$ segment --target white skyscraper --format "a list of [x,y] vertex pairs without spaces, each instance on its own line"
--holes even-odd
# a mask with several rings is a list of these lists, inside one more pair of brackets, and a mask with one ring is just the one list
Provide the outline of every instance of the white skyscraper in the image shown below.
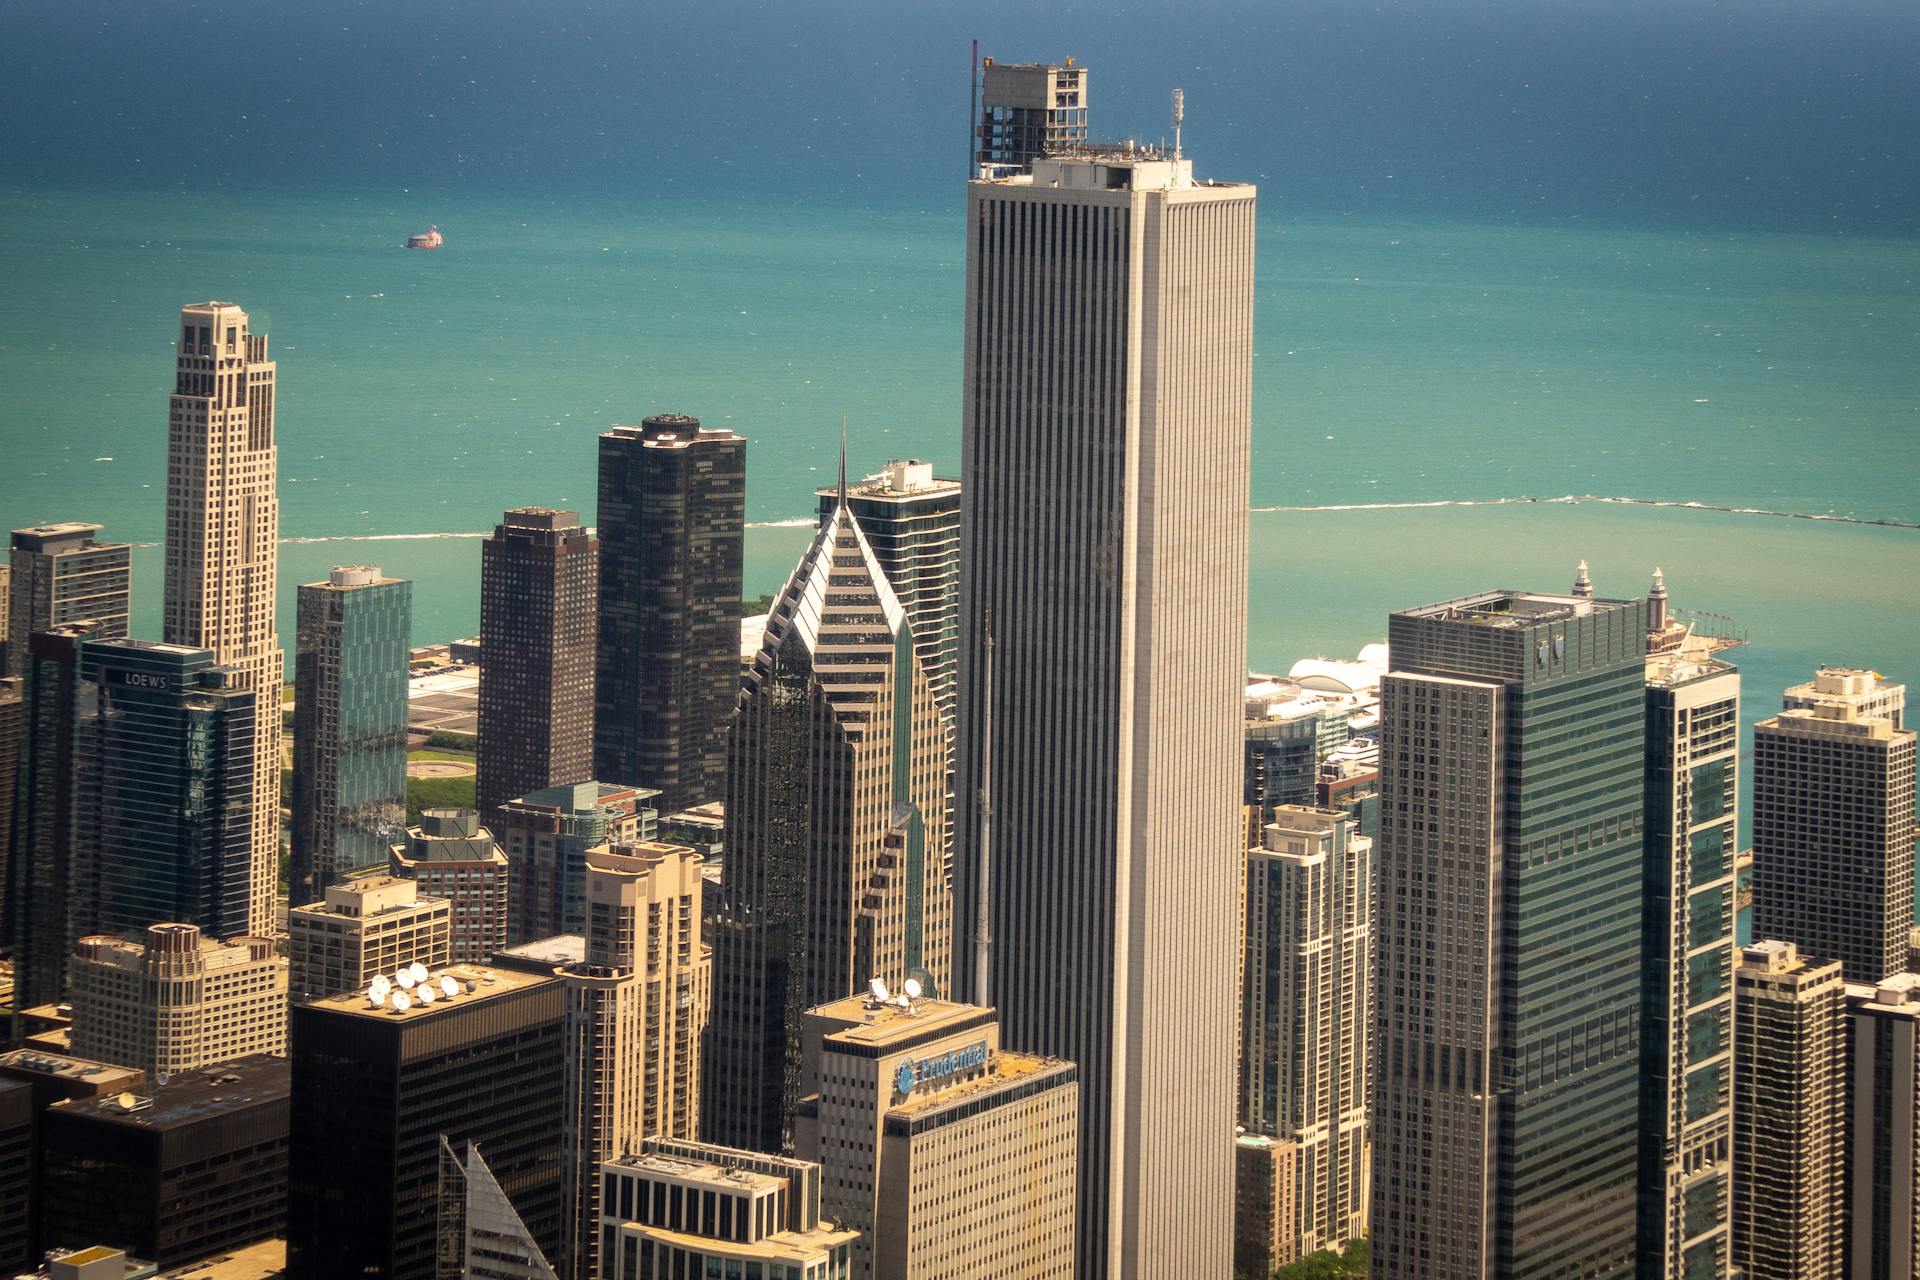
[[[1237,929],[1244,848],[1240,807],[1242,694],[1244,690],[1255,188],[1196,180],[1189,160],[1130,148],[1036,159],[1031,172],[971,182],[968,197],[958,804],[961,824],[958,922],[992,936],[987,991],[1011,1048],[1074,1060],[1082,1079],[1078,1267],[1080,1277],[1231,1274]],[[959,946],[960,993],[976,992],[975,947]],[[992,797],[992,850],[982,870],[982,789]],[[983,678],[991,638],[992,685]]]
[[[181,310],[175,391],[170,400],[163,631],[166,643],[210,650],[218,663],[235,669],[262,709],[280,706],[285,664],[275,629],[278,516],[274,422],[276,364],[267,359],[267,337],[249,334],[247,313],[232,303],[209,302]],[[273,933],[279,846],[281,717],[262,713],[256,729],[249,932],[264,936]]]

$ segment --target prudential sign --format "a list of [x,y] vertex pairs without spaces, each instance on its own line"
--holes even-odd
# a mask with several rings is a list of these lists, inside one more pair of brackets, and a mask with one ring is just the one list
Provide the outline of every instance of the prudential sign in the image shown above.
[[898,1092],[903,1095],[909,1095],[916,1089],[939,1083],[957,1074],[984,1066],[988,1060],[988,1046],[984,1040],[935,1057],[901,1061],[896,1071],[894,1083]]

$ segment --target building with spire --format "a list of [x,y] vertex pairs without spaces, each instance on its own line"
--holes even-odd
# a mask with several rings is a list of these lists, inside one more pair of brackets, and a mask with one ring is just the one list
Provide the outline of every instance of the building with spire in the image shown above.
[[[1076,1062],[1082,1079],[1077,1252],[1079,1275],[1227,1274],[1231,1268],[1237,983],[1193,980],[1193,974],[1234,974],[1245,843],[1241,805],[1256,191],[1252,186],[1203,180],[1179,153],[1122,148],[1034,159],[1029,172],[979,178],[968,186],[963,431],[963,522],[956,884],[959,917],[972,922],[984,897],[994,946],[988,995],[1010,1044]],[[992,870],[981,893],[982,792],[994,805]],[[995,679],[981,681],[990,624]],[[970,962],[960,990],[974,991]]]
[[[275,417],[276,364],[268,358],[268,338],[250,333],[247,313],[232,303],[209,302],[184,307],[180,316],[175,390],[170,400],[162,639],[169,644],[210,651],[217,663],[235,671],[239,687],[253,691],[258,708],[279,708],[286,664],[276,631],[278,516]],[[264,936],[274,933],[280,845],[281,716],[261,714],[254,735],[252,822],[248,932]]]
[[594,777],[607,782],[657,789],[660,813],[672,813],[721,799],[726,763],[726,727],[737,690],[739,624],[742,586],[746,439],[729,429],[703,429],[697,417],[659,413],[634,426],[618,426],[600,435],[597,520],[601,552],[594,730]]
[[906,616],[856,518],[843,501],[821,528],[775,602],[759,655],[743,681],[731,730],[723,879],[714,928],[716,1000],[702,1111],[708,1137],[725,1145],[772,1151],[787,1147],[799,1088],[801,1018],[805,1010],[854,994],[876,977],[896,986],[911,977],[942,993],[952,983],[952,900],[945,846],[947,753],[944,726]]
[[1733,1038],[1734,996],[1727,976],[1736,960],[1740,672],[1719,655],[1738,641],[1703,631],[1672,616],[1661,571],[1656,569],[1648,600],[1649,651],[1646,662],[1645,892],[1642,903],[1641,1101],[1638,1229],[1639,1275],[1648,1280],[1722,1280],[1731,1274]]

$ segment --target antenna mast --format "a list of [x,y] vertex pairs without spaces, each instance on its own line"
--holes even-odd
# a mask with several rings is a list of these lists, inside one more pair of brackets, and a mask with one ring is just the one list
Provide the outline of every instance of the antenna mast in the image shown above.
[[979,63],[978,42],[977,38],[972,41],[972,52],[970,78],[969,116],[968,120],[969,156],[966,177],[970,181],[977,177],[977,148],[979,120],[978,98],[979,88]]
[[982,784],[978,792],[981,818],[980,852],[976,912],[974,1004],[984,1007],[989,1006],[989,970],[991,943],[989,904],[991,841],[993,814],[991,796],[993,680],[992,673],[994,642],[991,611],[986,616],[986,637],[985,641]]
[[1183,159],[1181,133],[1184,116],[1184,93],[1182,88],[1174,88],[1171,95],[1172,103],[1172,119],[1174,127],[1174,144],[1173,159],[1178,160]]

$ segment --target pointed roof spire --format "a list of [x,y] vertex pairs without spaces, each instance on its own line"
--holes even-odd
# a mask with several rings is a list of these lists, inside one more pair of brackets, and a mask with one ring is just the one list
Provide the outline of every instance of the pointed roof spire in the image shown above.
[[1653,573],[1652,583],[1648,597],[1648,625],[1650,632],[1659,632],[1665,630],[1670,620],[1667,591],[1662,570],[1657,566]]
[[841,509],[846,509],[847,493],[846,447],[846,415],[843,409],[840,435],[838,483],[838,502]]
[[1589,576],[1588,563],[1583,559],[1578,562],[1576,577],[1572,589],[1572,594],[1577,597],[1589,598],[1593,597],[1593,587]]
[[1649,594],[1665,597],[1667,593],[1662,568],[1656,567],[1653,572],[1652,585]]

